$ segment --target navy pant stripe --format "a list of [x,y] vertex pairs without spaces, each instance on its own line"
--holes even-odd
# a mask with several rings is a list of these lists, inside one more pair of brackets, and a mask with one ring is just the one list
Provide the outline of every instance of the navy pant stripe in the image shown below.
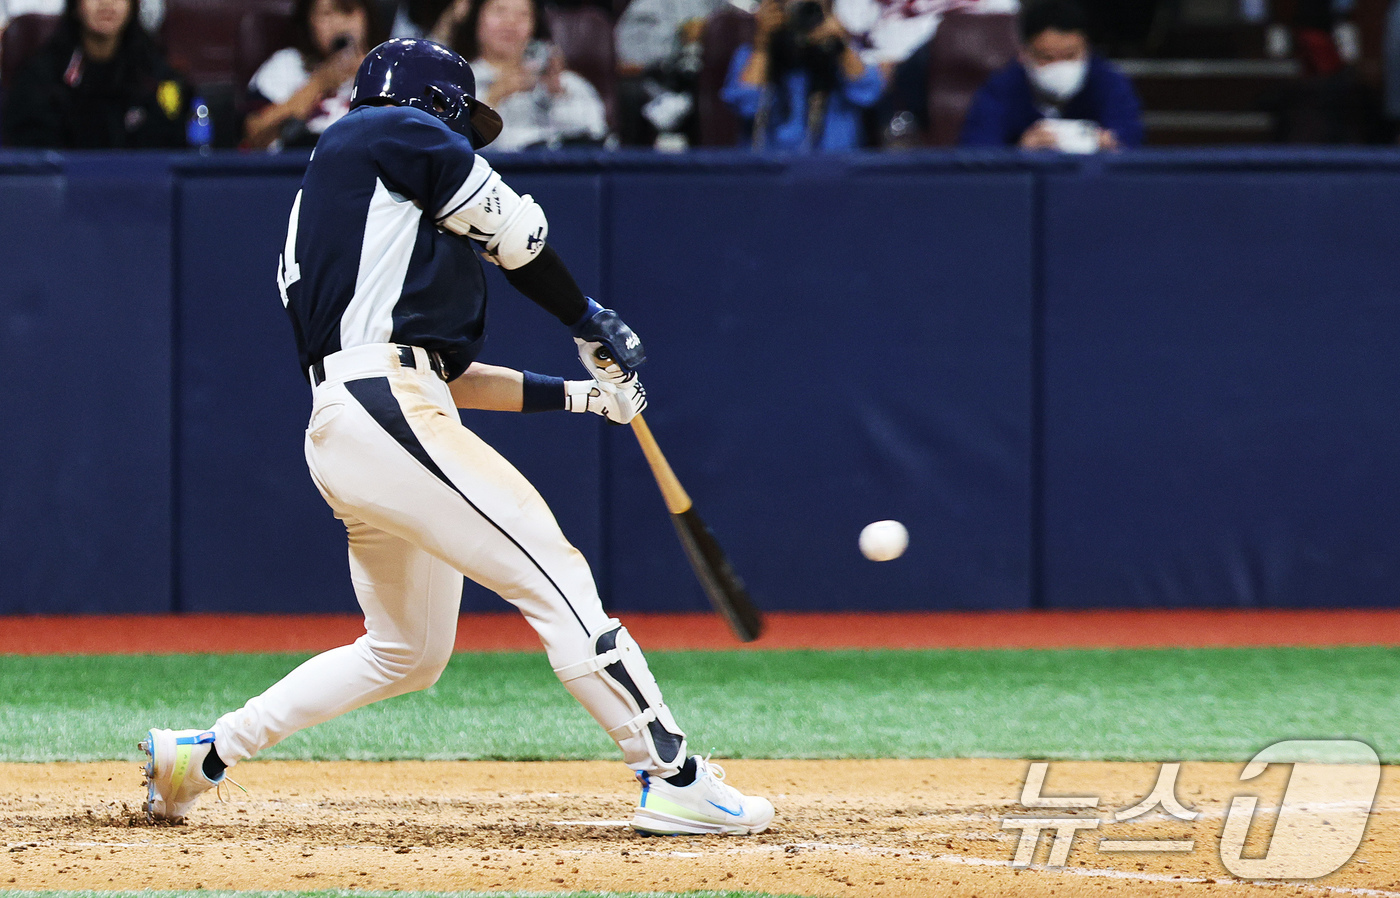
[[521,551],[554,588],[586,633],[588,629],[564,593],[534,557],[510,534],[472,502],[432,459],[411,428],[386,378],[370,378],[345,382],[345,387],[378,424],[428,470],[457,493],[479,515],[496,529]]

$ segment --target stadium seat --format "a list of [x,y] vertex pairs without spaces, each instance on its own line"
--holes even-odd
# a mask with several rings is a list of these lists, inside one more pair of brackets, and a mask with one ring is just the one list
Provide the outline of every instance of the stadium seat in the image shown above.
[[274,51],[290,43],[291,0],[254,0],[250,2],[235,0],[168,0],[162,33],[171,63],[195,84],[230,83],[243,87],[260,64]]
[[53,34],[61,19],[61,15],[25,14],[14,18],[4,30],[3,39],[0,43],[0,91],[6,90],[22,67]]
[[929,47],[928,90],[928,108],[929,126],[925,141],[934,146],[950,146],[956,144],[965,117],[974,95],[991,74],[1009,63],[1020,51],[1016,15],[951,13],[943,19]]
[[170,63],[195,84],[201,86],[210,83],[232,83],[236,81],[239,34],[244,11],[239,6],[224,0],[169,0],[162,29],[162,34]]
[[615,92],[616,60],[614,44],[614,26],[607,13],[598,7],[589,5],[572,8],[546,7],[546,14],[552,39],[562,54],[567,68],[581,75],[593,85],[604,102],[610,127],[615,125]]
[[170,61],[189,81],[195,93],[207,101],[214,119],[216,147],[235,146],[241,137],[247,85],[258,66],[275,51],[291,44],[292,0],[167,0],[162,36]]
[[700,144],[706,146],[732,146],[737,143],[739,132],[738,118],[720,96],[733,56],[738,47],[751,41],[754,33],[754,17],[727,3],[708,18],[703,35],[703,64],[699,77],[697,102],[699,119]]
[[240,85],[246,86],[259,66],[276,51],[292,45],[295,39],[292,18],[292,0],[263,0],[257,4],[248,4],[251,8],[240,24],[239,47],[236,72]]

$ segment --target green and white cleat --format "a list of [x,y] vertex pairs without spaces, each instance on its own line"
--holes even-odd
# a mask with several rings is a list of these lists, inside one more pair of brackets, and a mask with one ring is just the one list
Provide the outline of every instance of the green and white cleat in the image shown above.
[[180,730],[152,729],[137,746],[149,757],[143,771],[148,792],[143,808],[151,819],[181,822],[200,794],[214,788],[224,781],[226,775],[222,774],[212,781],[203,773],[203,763],[214,743],[214,732],[194,729]]
[[774,807],[763,797],[745,796],[725,782],[723,768],[697,755],[689,759],[694,765],[694,780],[686,786],[678,786],[662,778],[641,773],[636,774],[642,785],[642,794],[631,825],[639,833],[655,835],[708,834],[754,834],[762,832],[769,826],[774,816]]

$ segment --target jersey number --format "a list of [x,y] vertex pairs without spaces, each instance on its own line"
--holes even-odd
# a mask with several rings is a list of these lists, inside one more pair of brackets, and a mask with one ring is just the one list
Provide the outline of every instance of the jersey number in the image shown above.
[[279,268],[277,278],[278,287],[284,307],[289,305],[289,288],[300,280],[301,276],[300,268],[295,255],[297,232],[302,191],[298,190],[290,215],[286,241],[283,252],[279,259]]

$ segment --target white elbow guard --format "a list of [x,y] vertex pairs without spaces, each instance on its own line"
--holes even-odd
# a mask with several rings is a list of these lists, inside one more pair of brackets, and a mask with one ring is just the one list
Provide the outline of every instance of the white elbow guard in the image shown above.
[[543,209],[528,195],[516,199],[519,204],[500,229],[486,244],[484,256],[490,261],[507,270],[519,269],[533,260],[544,247],[548,232],[548,225]]
[[502,181],[498,173],[490,171],[485,180],[469,201],[439,219],[440,227],[483,243],[483,256],[492,263],[509,270],[520,268],[534,259],[544,247],[548,232],[548,224],[542,208],[528,195],[520,196]]

